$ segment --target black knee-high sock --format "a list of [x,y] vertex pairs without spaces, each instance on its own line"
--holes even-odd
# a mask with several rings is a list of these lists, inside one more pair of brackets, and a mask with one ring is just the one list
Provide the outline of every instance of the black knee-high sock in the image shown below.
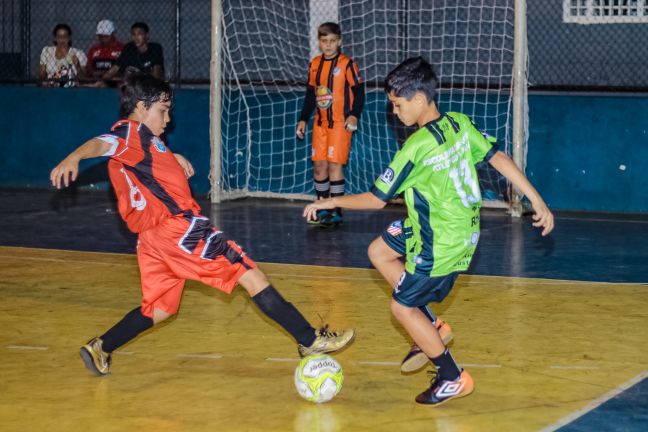
[[317,199],[324,199],[329,198],[330,194],[330,184],[328,176],[326,179],[320,180],[314,179],[314,183]]
[[315,339],[315,330],[292,304],[286,301],[276,289],[271,284],[269,286],[251,298],[262,312],[277,323],[293,336],[298,343],[304,346],[311,346]]
[[[345,183],[345,179],[340,179],[342,180],[335,180],[330,182],[330,188],[331,194],[330,192],[331,197],[342,196],[344,195]],[[335,210],[340,214],[341,214],[341,210],[338,206]]]
[[122,319],[103,335],[100,338],[103,342],[102,348],[105,352],[110,353],[121,346],[133,339],[142,332],[154,326],[153,319],[146,316],[141,313],[141,308],[137,307],[124,316]]

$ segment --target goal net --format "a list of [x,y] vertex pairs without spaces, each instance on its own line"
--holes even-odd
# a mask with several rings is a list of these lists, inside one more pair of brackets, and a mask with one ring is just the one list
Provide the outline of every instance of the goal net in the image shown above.
[[[304,96],[309,63],[317,53],[317,26],[326,20],[339,22],[342,29],[342,51],[356,60],[366,87],[365,107],[353,139],[350,159],[346,168],[347,194],[367,191],[411,132],[392,115],[383,90],[384,79],[388,72],[406,58],[421,55],[433,64],[440,81],[438,103],[441,111],[458,111],[469,115],[479,129],[498,138],[500,149],[511,153],[512,119],[512,80],[514,53],[514,0],[393,0],[271,0],[260,2],[222,0],[222,36],[219,57],[222,76],[220,144],[211,151],[218,152],[220,168],[217,178],[212,178],[212,198],[217,201],[244,196],[270,196],[290,198],[313,198],[311,147],[312,117],[304,140],[296,139],[295,131]],[[507,200],[508,182],[486,164],[477,167],[484,199],[502,203]]]

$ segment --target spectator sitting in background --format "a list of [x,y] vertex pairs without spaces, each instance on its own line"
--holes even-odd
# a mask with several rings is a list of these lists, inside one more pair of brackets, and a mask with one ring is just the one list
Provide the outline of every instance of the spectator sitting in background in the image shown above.
[[126,44],[116,63],[103,75],[103,80],[110,80],[119,74],[123,77],[134,72],[138,72],[150,74],[157,78],[164,79],[164,65],[163,50],[161,45],[153,42],[149,42],[149,29],[148,25],[142,22],[136,22],[131,27],[131,37],[132,41]]
[[53,45],[44,47],[40,56],[39,79],[43,85],[48,86],[73,87],[77,85],[79,79],[84,79],[86,75],[84,71],[87,63],[87,58],[83,51],[73,47],[71,40],[72,31],[69,25],[65,24],[57,24],[53,31],[54,40]]
[[115,31],[115,27],[113,22],[109,20],[101,20],[97,25],[96,34],[99,41],[91,46],[88,52],[88,62],[86,72],[89,78],[97,80],[101,79],[106,72],[115,64],[125,46],[116,38]]

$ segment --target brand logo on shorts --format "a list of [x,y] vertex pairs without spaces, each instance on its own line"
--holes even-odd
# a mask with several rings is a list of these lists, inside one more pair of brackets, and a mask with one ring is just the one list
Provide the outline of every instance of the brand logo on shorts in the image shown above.
[[405,279],[406,275],[406,272],[403,272],[401,275],[399,280],[394,288],[394,292],[396,293],[400,293],[400,289],[399,288],[402,284]]
[[319,109],[328,109],[332,104],[333,100],[333,96],[330,89],[324,86],[318,86],[316,90],[316,104]]
[[166,148],[164,144],[159,138],[155,136],[155,137],[152,138],[152,143],[158,152],[162,153],[166,152]]
[[390,168],[388,168],[381,174],[380,179],[385,183],[391,186],[393,183],[395,175],[394,171]]

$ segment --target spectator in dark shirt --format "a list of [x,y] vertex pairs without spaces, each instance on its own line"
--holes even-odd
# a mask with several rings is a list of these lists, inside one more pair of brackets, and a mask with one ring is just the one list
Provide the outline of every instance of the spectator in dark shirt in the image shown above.
[[103,76],[103,80],[110,80],[119,74],[121,77],[136,72],[145,73],[150,74],[157,78],[164,79],[164,65],[163,50],[161,45],[153,42],[149,42],[149,29],[148,25],[142,22],[137,22],[131,26],[131,37],[132,41],[126,44],[117,61]]

